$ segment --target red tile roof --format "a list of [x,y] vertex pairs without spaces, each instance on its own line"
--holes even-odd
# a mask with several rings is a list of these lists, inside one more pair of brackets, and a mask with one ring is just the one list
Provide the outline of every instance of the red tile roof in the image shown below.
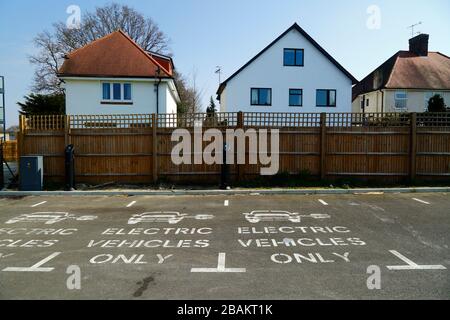
[[416,88],[425,89],[450,89],[450,58],[436,52],[429,52],[428,56],[418,56],[407,51],[402,51],[398,54],[396,62],[386,85],[386,88],[397,88],[412,89]]
[[172,74],[173,70],[173,62],[170,57],[157,54],[153,52],[148,52],[148,54],[158,62],[164,69],[168,71]]
[[438,52],[429,52],[427,56],[419,56],[408,51],[399,51],[392,57],[354,86],[353,91],[353,100],[362,94],[383,89],[410,89],[433,90],[450,90],[450,57]]
[[124,32],[120,30],[96,40],[87,45],[68,54],[64,63],[57,74],[62,77],[66,76],[95,77],[125,77],[148,78],[156,77],[158,68],[161,70],[160,77],[173,77],[172,70],[167,70],[167,64],[163,65],[146,52]]

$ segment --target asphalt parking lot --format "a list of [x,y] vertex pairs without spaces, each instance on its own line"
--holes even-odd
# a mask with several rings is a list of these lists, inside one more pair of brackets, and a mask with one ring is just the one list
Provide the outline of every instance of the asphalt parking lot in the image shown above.
[[45,197],[0,198],[0,299],[240,299],[448,299],[450,295],[450,195],[443,193],[413,194],[333,195],[229,196]]

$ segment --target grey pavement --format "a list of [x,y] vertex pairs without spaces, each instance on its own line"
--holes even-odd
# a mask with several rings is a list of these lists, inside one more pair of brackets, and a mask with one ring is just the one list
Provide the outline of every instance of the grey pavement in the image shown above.
[[[325,195],[236,195],[188,196],[37,196],[0,198],[0,299],[190,299],[199,300],[258,299],[450,299],[450,197],[448,193],[400,193],[395,194]],[[370,290],[367,284],[379,284],[381,288]],[[81,288],[77,289],[79,271]]]

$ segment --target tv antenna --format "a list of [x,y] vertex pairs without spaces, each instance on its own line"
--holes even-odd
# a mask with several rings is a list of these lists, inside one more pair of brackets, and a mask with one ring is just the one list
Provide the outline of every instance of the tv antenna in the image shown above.
[[407,27],[409,29],[411,29],[411,33],[412,37],[413,37],[418,34],[420,34],[420,32],[414,32],[414,28],[420,25],[422,25],[422,22],[421,21],[417,23]]
[[219,85],[221,84],[221,80],[222,68],[221,66],[216,66],[216,68],[215,73],[218,74],[219,80]]

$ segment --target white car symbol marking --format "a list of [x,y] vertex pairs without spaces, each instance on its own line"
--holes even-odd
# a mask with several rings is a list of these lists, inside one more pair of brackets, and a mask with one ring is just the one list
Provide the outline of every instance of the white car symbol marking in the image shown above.
[[294,223],[301,223],[302,218],[323,219],[327,219],[332,218],[327,214],[319,214],[301,215],[298,213],[293,213],[285,211],[275,210],[261,210],[259,211],[253,211],[249,213],[245,213],[243,214],[248,222],[253,223],[258,223],[264,221],[288,221]]
[[65,212],[37,212],[30,214],[24,214],[20,216],[11,219],[6,222],[6,224],[13,224],[21,222],[44,222],[48,225],[57,223],[62,221],[71,219],[78,221],[91,221],[97,219],[97,216],[80,216],[78,217],[72,214]]
[[134,215],[129,219],[128,224],[132,225],[140,223],[162,223],[177,224],[185,219],[206,220],[210,220],[215,217],[212,215],[202,214],[191,216],[187,214],[182,214],[178,212],[148,212],[146,213],[138,214]]

